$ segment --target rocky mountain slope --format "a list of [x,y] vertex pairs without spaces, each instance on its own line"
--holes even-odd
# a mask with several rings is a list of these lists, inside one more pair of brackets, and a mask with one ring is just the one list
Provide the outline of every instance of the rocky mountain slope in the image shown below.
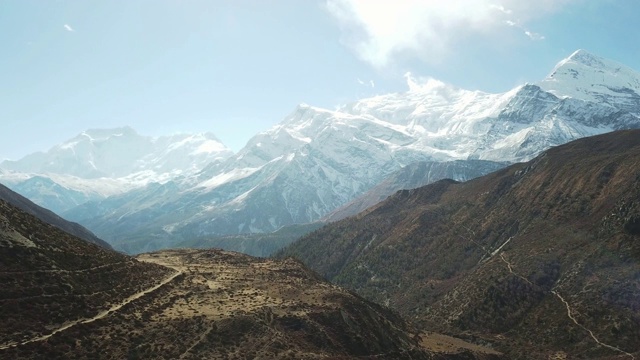
[[383,359],[501,359],[499,352],[433,333],[420,334],[392,311],[325,282],[298,262],[267,260],[216,250],[203,251],[185,250],[145,255],[135,259],[73,237],[0,199],[0,279],[3,285],[0,291],[0,359],[121,359],[125,358],[178,359],[221,358],[317,359],[330,357],[346,359],[368,357]]
[[400,190],[412,189],[427,185],[443,179],[452,179],[458,181],[466,181],[487,174],[505,167],[508,163],[479,160],[457,160],[444,162],[420,162],[407,165],[389,176],[379,184],[362,195],[326,215],[321,221],[326,222],[333,222],[359,213],[381,202],[391,195]]
[[60,217],[51,211],[35,204],[31,201],[6,187],[0,183],[0,199],[17,208],[35,217],[44,222],[52,225],[67,233],[79,238],[107,249],[112,249],[110,245],[85,228],[78,224],[70,222]]
[[[278,125],[252,138],[242,150],[224,160],[211,162],[197,174],[180,177],[166,177],[146,186],[99,201],[89,201],[63,214],[83,224],[118,248],[136,252],[168,247],[189,239],[233,234],[271,232],[284,226],[316,221],[368,191],[401,168],[422,161],[436,162],[481,160],[503,162],[527,161],[548,148],[582,137],[620,129],[640,127],[640,74],[622,65],[579,50],[560,62],[548,77],[536,84],[526,84],[500,94],[464,90],[432,79],[421,85],[409,79],[409,91],[363,99],[335,110],[301,105]],[[118,163],[110,168],[112,173],[131,168]],[[476,173],[484,173],[483,169],[469,169]]]
[[333,282],[350,288],[370,299],[386,304],[427,327],[489,342],[515,359],[575,358],[632,359],[640,353],[640,130],[615,132],[583,139],[550,149],[534,159],[464,183],[446,179],[418,189],[401,191],[380,204],[357,216],[328,225],[293,244],[283,254],[295,256]]

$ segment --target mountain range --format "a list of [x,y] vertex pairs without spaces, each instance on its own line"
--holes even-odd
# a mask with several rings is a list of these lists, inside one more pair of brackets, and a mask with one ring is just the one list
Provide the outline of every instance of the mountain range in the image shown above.
[[14,190],[33,200],[37,203],[60,214],[88,201],[104,199],[109,196],[123,193],[143,187],[150,183],[166,182],[173,179],[194,174],[211,162],[221,161],[232,155],[232,151],[226,147],[211,133],[199,134],[181,134],[156,138],[138,135],[131,127],[112,129],[96,129],[88,130],[65,142],[52,148],[45,153],[40,152],[28,155],[17,161],[6,160],[0,163],[0,179]]
[[513,359],[573,358],[634,359],[640,352],[640,130],[628,130],[580,139],[548,150],[529,162],[521,163],[463,183],[452,180],[443,180],[417,189],[400,191],[381,203],[357,215],[328,225],[304,237],[281,252],[279,256],[294,256],[332,282],[353,290],[371,300],[385,304],[425,327],[464,338],[490,343]]
[[[130,129],[89,131],[43,154],[32,155],[18,161],[1,163],[0,181],[44,205],[51,203],[60,214],[87,227],[119,249],[134,253],[173,246],[189,239],[239,234],[272,232],[285,226],[337,218],[331,213],[344,206],[354,209],[340,216],[351,215],[408,184],[395,180],[397,187],[378,188],[358,207],[350,203],[397,172],[422,162],[434,164],[421,168],[424,172],[446,162],[468,170],[442,175],[460,180],[484,174],[511,163],[529,160],[548,148],[579,138],[615,130],[640,127],[640,74],[624,65],[578,50],[562,61],[541,82],[522,85],[504,93],[494,94],[457,88],[433,79],[421,85],[409,80],[409,91],[365,99],[331,110],[301,104],[278,125],[253,137],[238,153],[232,154],[212,137],[173,137],[145,140]],[[140,142],[130,152],[125,145]],[[415,176],[436,180],[427,173]],[[425,185],[423,178],[415,186]]]

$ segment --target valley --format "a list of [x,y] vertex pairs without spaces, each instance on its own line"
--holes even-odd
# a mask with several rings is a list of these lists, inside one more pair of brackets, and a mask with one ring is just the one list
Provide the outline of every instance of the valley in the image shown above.
[[135,358],[170,359],[212,358],[219,359],[307,359],[334,358],[347,359],[367,357],[382,359],[503,359],[502,353],[435,333],[423,333],[389,309],[368,301],[324,280],[294,259],[277,260],[251,257],[243,254],[219,250],[168,250],[129,257],[71,235],[0,199],[0,279],[5,284],[0,291],[0,320],[4,325],[0,334],[0,357],[15,359],[112,359]]
[[74,359],[91,358],[132,358],[183,359],[198,358],[243,359],[247,358],[282,359],[350,358],[373,357],[380,359],[410,358],[415,359],[502,359],[501,354],[493,350],[435,334],[420,335],[391,311],[362,299],[322,280],[293,260],[278,261],[252,258],[245,255],[217,250],[168,250],[163,252],[139,255],[138,260],[171,268],[174,272],[154,286],[140,291],[91,317],[67,322],[44,335],[0,346],[0,355],[10,358],[28,359],[41,357]]
[[301,104],[278,124],[254,136],[235,153],[210,133],[146,137],[129,127],[88,130],[48,150],[0,164],[0,206],[0,323],[0,358],[128,359],[358,359],[640,359],[640,72],[580,49],[561,61],[540,81],[523,84],[501,93],[466,90],[431,78],[417,85],[408,74],[409,91],[372,96],[330,109]]

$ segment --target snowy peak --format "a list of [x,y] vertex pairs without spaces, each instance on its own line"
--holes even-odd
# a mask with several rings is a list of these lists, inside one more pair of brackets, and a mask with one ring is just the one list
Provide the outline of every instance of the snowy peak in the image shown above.
[[300,104],[283,121],[269,129],[252,137],[242,149],[233,157],[227,160],[227,170],[238,168],[254,168],[262,166],[278,158],[289,155],[306,145],[337,121],[332,111],[310,106],[305,104]]
[[599,57],[584,50],[577,50],[567,58],[559,62],[548,76],[538,84],[541,88],[561,98],[571,97],[580,100],[605,103],[612,105],[617,104],[637,106],[640,100],[640,73],[628,67],[617,62]]
[[182,175],[198,171],[209,162],[223,160],[232,155],[232,151],[225,146],[212,134],[182,134],[155,138],[140,135],[130,127],[111,129],[90,129],[59,145],[55,146],[45,153],[34,153],[16,161],[5,161],[0,163],[0,167],[10,171],[37,174],[64,174],[86,179],[109,178],[122,178],[142,172],[146,173],[150,181],[166,181],[168,175]]
[[405,76],[409,90],[405,96],[419,96],[436,99],[447,100],[451,100],[471,92],[471,91],[459,88],[452,85],[430,77],[425,79],[414,78],[410,73],[406,73]]
[[[393,93],[360,100],[342,107],[337,111],[359,116],[366,115],[373,116],[380,120],[396,125],[407,126],[411,124],[418,125],[426,130],[435,132],[443,124],[443,120],[447,121],[452,112],[464,112],[464,108],[469,105],[479,104],[485,98],[494,95],[476,91],[461,89],[432,78],[423,79],[415,78],[409,73],[405,75],[409,91],[402,93]],[[478,113],[477,109],[472,109],[473,113]],[[474,115],[469,113],[465,115]]]
[[279,124],[253,138],[225,167],[226,172],[238,167],[245,169],[260,167],[271,161],[296,153],[307,154],[311,149],[315,154],[331,152],[324,147],[339,149],[363,146],[381,150],[398,164],[407,164],[407,160],[415,160],[416,153],[425,158],[445,161],[472,158],[501,161],[526,161],[546,148],[580,137],[631,126],[637,123],[640,106],[640,75],[632,69],[582,50],[578,50],[558,63],[550,75],[539,83],[522,85],[502,94],[493,94],[462,89],[435,79],[414,77],[409,72],[405,75],[408,88],[406,92],[381,95],[356,101],[334,110],[328,110],[301,104]]
[[595,55],[583,49],[578,49],[567,58],[560,63],[573,62],[583,64],[583,65],[595,68],[603,69],[607,67],[606,63],[610,61]]
[[197,134],[180,134],[153,139],[155,143],[161,146],[166,146],[166,151],[173,151],[178,149],[182,149],[190,155],[209,154],[217,158],[226,158],[231,154],[231,150],[224,145],[213,133],[201,133]]
[[70,150],[81,149],[89,147],[101,146],[100,144],[107,142],[139,142],[143,137],[138,134],[132,128],[126,127],[121,128],[109,129],[90,129],[83,132],[73,138],[55,146],[49,152],[55,151],[55,149],[64,150]]

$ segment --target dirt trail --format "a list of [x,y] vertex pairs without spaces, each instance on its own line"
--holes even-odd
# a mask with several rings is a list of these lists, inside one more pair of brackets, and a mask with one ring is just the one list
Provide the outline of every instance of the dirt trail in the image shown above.
[[[595,342],[599,345],[609,349],[623,354],[629,357],[633,360],[636,360],[635,356],[623,350],[611,345],[601,342],[590,329],[579,323],[576,318],[572,314],[572,310],[569,303],[555,290],[551,290],[550,293],[554,295],[565,305],[569,319],[576,325],[586,331]],[[496,250],[493,252],[488,251],[486,248],[469,237],[460,236],[465,239],[468,240],[481,248],[489,257],[487,260],[499,253],[500,260],[505,264],[509,273],[523,280],[532,286],[537,287],[525,277],[514,270],[514,265],[509,262],[504,255],[505,251],[499,252],[512,238],[511,237]],[[470,233],[475,236],[474,232],[467,228]]]
[[178,359],[184,359],[196,346],[204,341],[212,330],[213,330],[213,325],[211,325],[202,333],[196,342],[194,342],[183,354],[182,353]]
[[[591,330],[586,327],[578,322],[572,314],[571,308],[568,302],[555,290],[551,290],[550,292],[563,302],[567,310],[567,314],[570,320],[575,324],[584,330],[589,333],[590,337],[599,345],[626,355],[635,360],[635,357],[631,354],[614,346],[601,342],[594,334]],[[502,261],[506,264],[508,269],[510,273],[522,279],[531,285],[536,286],[523,276],[513,270],[513,265],[502,255],[505,253],[500,253],[500,257]]]
[[539,287],[533,284],[533,283],[523,276],[513,270],[512,264],[505,258],[504,253],[500,253],[500,258],[506,265],[510,273],[524,281],[530,285],[535,288]]
[[568,302],[556,291],[552,289],[551,293],[553,294],[562,301],[566,308],[568,317],[578,326],[588,332],[593,340],[600,345],[609,349],[619,352],[628,356],[632,359],[635,360],[635,356],[623,350],[613,346],[603,343],[596,337],[592,331],[584,326],[578,322],[572,314],[572,310]]
[[[630,357],[633,360],[635,360],[635,356],[623,350],[611,345],[602,342],[596,337],[592,331],[583,325],[578,322],[576,318],[572,314],[572,310],[568,302],[555,290],[551,290],[550,293],[556,296],[565,306],[567,310],[567,314],[569,318],[573,323],[589,333],[590,337],[599,345],[618,352]],[[516,276],[525,281],[531,285],[536,286],[523,276],[513,270],[512,264],[504,257],[504,253],[500,253],[500,257],[502,261],[506,264],[509,271],[512,275]]]
[[158,284],[152,287],[139,292],[130,296],[119,303],[110,307],[110,308],[99,313],[95,317],[79,319],[66,324],[56,329],[49,334],[40,336],[21,342],[13,342],[0,345],[0,350],[35,342],[43,341],[58,333],[68,329],[79,324],[89,323],[103,318],[109,314],[118,310],[133,301],[158,289],[164,285],[170,282],[178,276],[182,274],[182,271],[177,271],[170,276],[164,279]]

